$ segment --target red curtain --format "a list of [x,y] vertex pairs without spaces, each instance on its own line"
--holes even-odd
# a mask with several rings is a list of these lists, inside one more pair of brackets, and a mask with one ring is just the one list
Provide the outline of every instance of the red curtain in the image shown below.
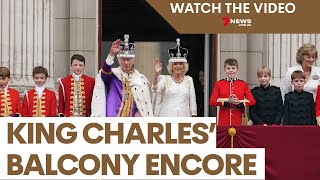
[[[234,148],[265,148],[266,164],[265,163],[266,180],[320,180],[320,128],[315,126],[241,126],[235,127],[236,133],[234,136]],[[221,126],[217,128],[217,148],[230,148],[231,144],[231,136],[227,133],[230,127],[226,126]]]

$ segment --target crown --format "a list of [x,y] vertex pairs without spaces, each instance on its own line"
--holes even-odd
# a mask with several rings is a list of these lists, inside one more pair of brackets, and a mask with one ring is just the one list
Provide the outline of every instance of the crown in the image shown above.
[[124,36],[124,40],[121,44],[120,47],[120,51],[117,55],[118,59],[119,57],[122,58],[134,58],[135,56],[134,51],[134,47],[135,45],[133,43],[129,43],[129,35],[125,34]]
[[169,58],[169,63],[172,62],[187,62],[187,60],[188,50],[186,48],[180,47],[180,40],[178,37],[176,40],[177,44],[177,46],[168,50],[169,55],[170,59]]

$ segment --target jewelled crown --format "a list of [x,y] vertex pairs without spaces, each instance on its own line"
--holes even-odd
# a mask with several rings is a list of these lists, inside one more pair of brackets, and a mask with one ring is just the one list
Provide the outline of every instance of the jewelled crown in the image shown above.
[[117,57],[128,58],[133,58],[135,57],[134,50],[134,46],[136,46],[132,43],[129,43],[129,35],[124,35],[124,40],[121,44],[120,47],[120,51],[117,55]]
[[178,37],[176,40],[177,44],[178,45],[174,48],[169,49],[168,51],[170,59],[169,58],[169,63],[172,62],[187,62],[187,60],[188,50],[186,48],[180,47],[180,40]]

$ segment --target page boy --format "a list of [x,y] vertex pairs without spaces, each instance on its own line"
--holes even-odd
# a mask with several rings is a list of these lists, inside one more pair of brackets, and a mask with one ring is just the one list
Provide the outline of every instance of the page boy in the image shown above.
[[292,83],[294,87],[294,91],[290,92],[285,95],[284,108],[284,114],[283,125],[316,125],[315,108],[313,96],[313,94],[303,90],[304,86],[306,82],[306,78],[305,74],[301,71],[297,70],[292,73],[291,77]]
[[280,125],[283,115],[284,108],[283,107],[283,102],[281,94],[280,88],[275,86],[271,86],[269,82],[271,78],[271,72],[270,67],[264,66],[258,69],[257,74],[260,85],[252,89],[251,91],[256,101],[256,105],[249,107],[249,116],[252,121],[254,125]]
[[76,54],[71,57],[71,63],[70,67],[74,73],[62,79],[60,78],[57,80],[60,82],[59,91],[59,101],[58,112],[60,117],[86,117],[90,116],[91,112],[91,103],[93,91],[95,80],[92,78],[83,74],[85,67],[85,59],[81,54]]
[[212,94],[209,102],[210,106],[220,106],[218,125],[241,125],[247,122],[243,122],[245,113],[245,107],[255,105],[255,100],[250,91],[249,87],[245,81],[240,80],[236,77],[239,70],[238,67],[238,62],[235,58],[230,58],[225,60],[224,64],[224,68],[227,78],[216,82],[214,86]]
[[0,67],[0,98],[1,104],[0,113],[0,117],[17,117],[21,116],[21,106],[19,93],[17,90],[10,88],[8,84],[10,80],[10,71],[8,68],[4,67]]
[[33,68],[33,79],[35,83],[35,88],[31,89],[32,90],[27,91],[24,97],[22,105],[22,116],[25,117],[55,117],[56,115],[56,97],[54,91],[52,91],[46,88],[45,85],[48,77],[48,73],[47,69],[41,66],[40,66]]

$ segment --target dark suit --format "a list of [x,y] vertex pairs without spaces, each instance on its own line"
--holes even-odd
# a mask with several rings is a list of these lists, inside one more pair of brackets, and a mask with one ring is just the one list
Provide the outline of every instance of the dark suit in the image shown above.
[[283,103],[280,88],[275,86],[271,86],[269,85],[266,89],[262,86],[258,86],[252,89],[251,91],[256,101],[256,105],[249,108],[249,116],[252,121],[254,125],[259,125],[268,124],[266,125],[280,124],[283,116]]
[[314,100],[313,98],[313,94],[309,93],[310,92],[304,91],[299,92],[295,90],[292,92],[290,92],[285,95],[285,99],[284,106],[285,109],[283,123],[285,125],[316,125],[315,108]]

